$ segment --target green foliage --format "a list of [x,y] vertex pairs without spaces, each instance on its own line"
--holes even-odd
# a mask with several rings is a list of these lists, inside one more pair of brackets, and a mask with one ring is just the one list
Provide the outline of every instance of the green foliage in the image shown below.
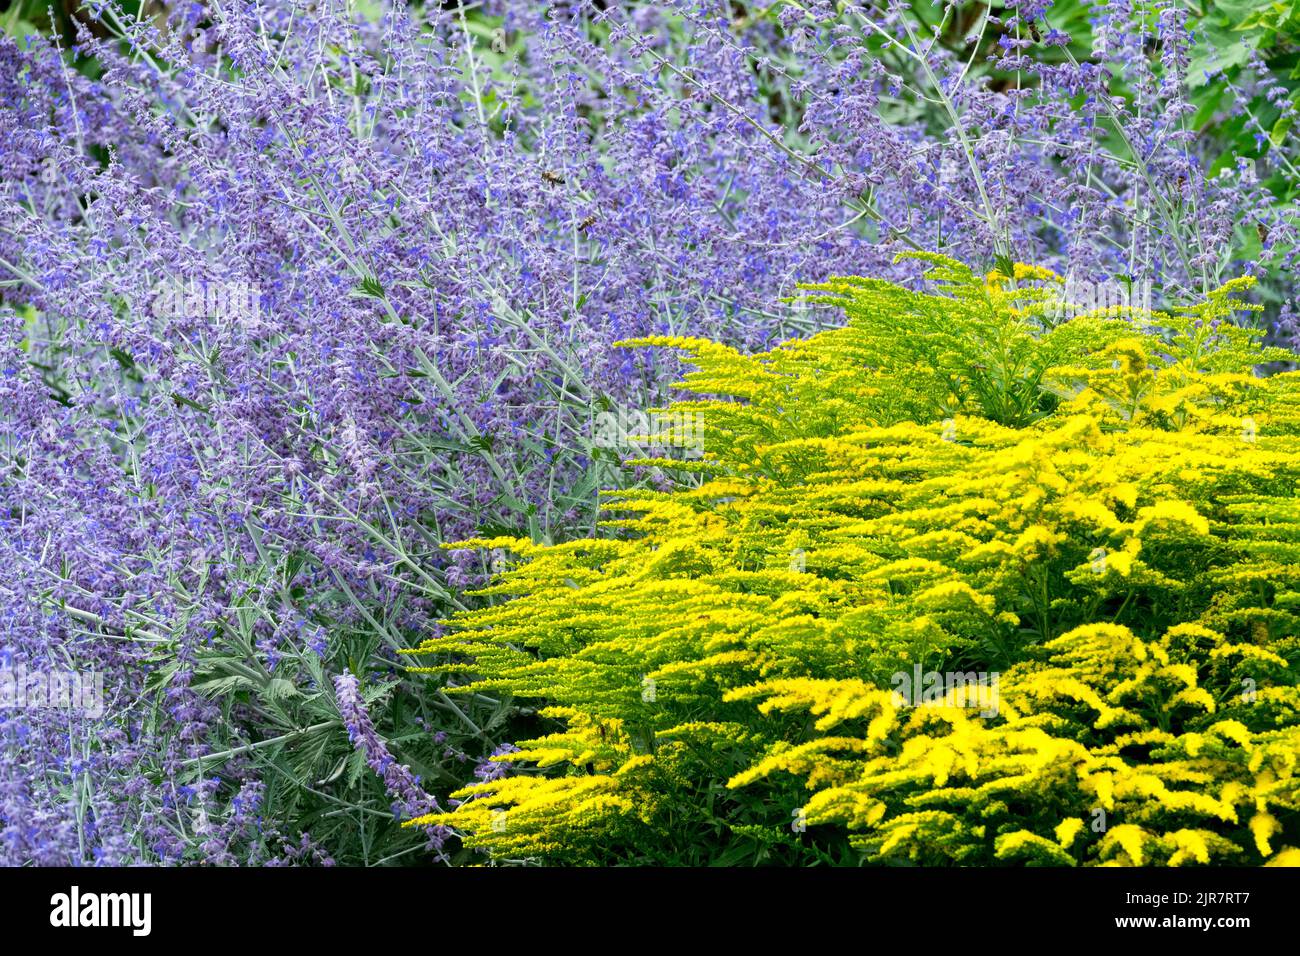
[[704,484],[670,491],[610,494],[612,536],[548,546],[517,539],[480,539],[471,545],[512,549],[521,559],[485,593],[509,600],[454,617],[450,634],[420,646],[421,672],[473,678],[452,692],[506,694],[537,702],[552,731],[519,742],[511,774],[461,791],[457,810],[426,820],[452,824],[502,861],[703,863],[1142,864],[1289,862],[1300,845],[1300,694],[1294,675],[1300,659],[1300,374],[1257,377],[1254,367],[1278,357],[1232,321],[1238,281],[1183,311],[1068,315],[1056,276],[1028,266],[981,278],[954,261],[927,255],[935,291],[919,293],[864,279],[840,279],[810,289],[845,309],[847,326],[752,357],[703,340],[657,339],[634,343],[682,348],[696,367],[681,386],[705,397],[676,406],[705,419]]

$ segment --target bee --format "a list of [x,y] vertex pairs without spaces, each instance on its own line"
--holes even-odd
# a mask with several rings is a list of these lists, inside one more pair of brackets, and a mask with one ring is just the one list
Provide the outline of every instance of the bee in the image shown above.
[[1035,23],[1031,22],[1027,24],[1031,36],[1035,43],[1042,43],[1042,37]]
[[1263,223],[1256,223],[1256,231],[1259,239],[1262,243],[1267,242],[1270,234],[1268,226]]
[[547,182],[554,185],[563,185],[566,179],[558,173],[548,170],[544,170],[541,174],[542,179]]
[[577,226],[577,231],[584,232],[596,223],[598,218],[595,214],[585,217]]

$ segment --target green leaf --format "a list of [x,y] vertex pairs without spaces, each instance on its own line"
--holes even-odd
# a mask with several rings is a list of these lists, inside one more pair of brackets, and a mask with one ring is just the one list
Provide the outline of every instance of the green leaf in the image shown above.
[[241,675],[232,675],[201,682],[192,685],[192,689],[204,696],[210,698],[216,698],[240,690],[251,689],[254,685],[245,677]]
[[358,750],[354,750],[348,759],[346,781],[349,788],[355,787],[367,769],[365,757],[362,751]]
[[176,392],[172,392],[172,398],[176,405],[181,406],[187,406],[205,413],[210,412],[208,407]]
[[355,292],[365,297],[384,298],[385,294],[385,289],[378,279],[370,276],[366,276],[361,281]]
[[1293,116],[1284,114],[1275,122],[1270,132],[1269,140],[1274,147],[1280,146],[1285,139],[1287,133],[1295,122]]
[[263,693],[266,698],[272,700],[281,700],[301,695],[292,682],[282,678],[273,678],[263,689]]

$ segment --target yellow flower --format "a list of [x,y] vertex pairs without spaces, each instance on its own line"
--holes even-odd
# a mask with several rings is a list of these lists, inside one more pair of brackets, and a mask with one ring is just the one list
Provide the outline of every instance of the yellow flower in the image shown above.
[[1069,849],[1078,835],[1084,828],[1084,821],[1078,818],[1067,818],[1057,825],[1054,832],[1057,840],[1063,848]]

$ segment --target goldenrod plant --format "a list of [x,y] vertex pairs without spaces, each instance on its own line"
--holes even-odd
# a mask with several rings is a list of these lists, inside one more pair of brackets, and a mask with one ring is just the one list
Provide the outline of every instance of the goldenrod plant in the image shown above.
[[831,863],[1125,865],[1300,863],[1300,501],[1300,372],[1262,374],[1259,367],[1294,356],[1261,346],[1257,332],[1235,321],[1248,280],[1233,281],[1188,308],[1075,310],[1059,277],[1029,265],[983,276],[941,255],[917,254],[928,266],[924,292],[862,277],[837,279],[804,290],[814,301],[843,309],[847,325],[755,356],[699,339],[647,338],[623,344],[680,349],[695,367],[679,385],[696,396],[674,408],[703,420],[705,456],[696,462],[656,461],[694,474],[673,490],[609,493],[606,536],[551,545],[494,537],[459,545],[510,551],[517,559],[485,592],[491,602],[452,619],[447,634],[415,648],[417,669],[458,675],[460,693],[506,693],[535,708],[543,728],[508,756],[511,772],[458,792],[456,809],[412,822],[450,825],[497,860],[563,863]]

